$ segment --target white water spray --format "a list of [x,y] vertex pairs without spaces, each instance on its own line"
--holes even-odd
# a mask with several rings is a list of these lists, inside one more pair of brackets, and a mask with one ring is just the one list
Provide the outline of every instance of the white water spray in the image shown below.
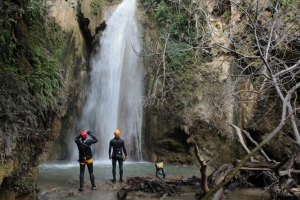
[[[141,136],[142,114],[142,63],[140,57],[133,51],[140,52],[140,45],[138,37],[138,27],[135,12],[136,8],[136,4],[135,0],[123,0],[106,23],[106,28],[101,37],[100,47],[101,49],[98,55],[91,60],[91,65],[92,69],[90,73],[91,83],[89,94],[85,105],[82,112],[82,117],[78,129],[81,130],[91,130],[96,137],[98,138],[99,142],[95,144],[95,151],[94,155],[102,160],[108,159],[108,154],[109,142],[114,136],[114,130],[118,128],[121,132],[121,136],[124,140],[129,158],[141,160]],[[74,144],[74,155],[78,157],[78,150]]]

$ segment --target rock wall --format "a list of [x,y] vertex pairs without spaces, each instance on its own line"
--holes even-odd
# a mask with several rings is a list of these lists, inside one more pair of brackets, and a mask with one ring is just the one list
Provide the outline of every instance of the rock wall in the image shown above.
[[[6,146],[6,157],[2,156],[5,160],[0,165],[0,199],[12,200],[15,199],[35,199],[37,189],[35,184],[35,180],[39,171],[39,162],[46,160],[60,160],[66,158],[66,149],[65,138],[73,133],[82,107],[85,99],[88,82],[88,62],[90,50],[83,36],[76,16],[77,12],[76,8],[77,4],[76,0],[71,0],[67,1],[63,0],[51,1],[47,1],[48,10],[51,15],[44,21],[46,26],[45,30],[51,30],[53,40],[61,40],[61,51],[59,56],[65,55],[59,70],[60,70],[61,80],[59,80],[60,88],[57,94],[56,98],[58,102],[55,112],[34,113],[40,117],[37,125],[39,130],[37,131],[32,127],[35,131],[30,130],[30,134],[25,137],[20,137],[23,133],[19,133],[19,138],[4,139],[2,133],[0,141],[2,148]],[[15,28],[17,45],[27,38],[28,28],[32,23],[21,18],[18,22]],[[53,52],[52,46],[50,46],[51,42],[48,42],[48,51]],[[43,40],[48,39],[41,37],[34,38]],[[31,44],[32,40],[24,42]],[[15,128],[15,132],[18,133],[18,128]],[[51,18],[55,17],[55,23]],[[22,109],[26,109],[26,103]],[[25,58],[22,62],[26,64]],[[13,126],[18,127],[17,123]],[[9,145],[6,141],[10,141]],[[45,34],[51,34],[46,32]]]
[[[248,20],[241,8],[251,5],[243,1],[232,2],[226,1],[193,1],[194,11],[189,6],[190,11],[196,13],[205,25],[201,27],[204,31],[203,36],[199,35],[199,41],[203,40],[205,42],[192,44],[200,49],[202,45],[206,47],[201,50],[193,49],[193,55],[191,59],[195,59],[192,68],[183,64],[185,69],[179,72],[175,78],[173,66],[168,65],[166,49],[169,42],[173,42],[165,29],[163,33],[159,32],[155,14],[145,7],[139,8],[148,15],[141,18],[143,26],[143,32],[145,55],[153,55],[144,57],[145,69],[145,108],[143,122],[143,158],[152,162],[161,161],[174,164],[198,164],[194,154],[193,147],[196,143],[205,159],[210,160],[209,165],[213,166],[226,162],[231,162],[231,158],[240,158],[247,153],[241,146],[234,130],[230,125],[235,123],[240,129],[249,131],[256,141],[260,141],[275,128],[280,117],[276,110],[280,110],[280,102],[273,98],[270,92],[264,100],[256,101],[258,97],[256,91],[250,94],[237,91],[255,91],[253,83],[258,80],[251,81],[247,78],[237,81],[233,78],[236,65],[255,65],[256,61],[244,59],[240,63],[236,63],[235,53],[230,50],[234,45],[234,39],[243,33],[243,37],[237,39],[243,44],[238,47],[238,52],[256,56],[255,49],[251,49],[246,45],[251,42],[251,30],[245,33]],[[264,147],[272,159],[281,160],[291,152],[292,143],[280,134]],[[197,65],[196,56],[205,61]],[[253,144],[244,138],[248,146],[253,149]],[[264,1],[259,1],[259,7],[263,9]],[[160,12],[160,18],[166,17],[164,12]],[[267,107],[270,103],[275,107],[271,110]],[[209,39],[205,38],[205,34],[211,35]],[[260,155],[256,155],[257,159],[261,159]],[[165,26],[172,26],[166,22]],[[251,7],[246,7],[251,11]],[[263,13],[268,16],[268,12]],[[232,94],[236,90],[236,95]],[[198,54],[205,55],[202,57]]]
[[[234,106],[235,99],[227,93],[232,81],[228,75],[231,71],[232,62],[229,58],[224,62],[229,52],[224,50],[205,52],[213,58],[204,64],[192,66],[198,70],[193,71],[192,78],[185,84],[184,91],[175,90],[164,101],[153,104],[145,99],[142,136],[142,152],[144,160],[153,162],[160,161],[171,164],[190,165],[197,165],[194,153],[194,144],[197,144],[206,160],[210,160],[209,164],[213,166],[225,162],[230,162],[233,157],[240,157],[246,153],[238,143],[233,129],[229,124],[238,124],[256,135],[255,139],[260,140],[276,125],[277,111],[270,112],[267,116],[264,112],[270,99],[266,99],[258,105],[250,103],[245,104],[244,110]],[[77,124],[81,109],[84,105],[89,78],[89,57],[96,48],[99,40],[99,35],[105,28],[105,23],[119,2],[103,2],[95,0],[80,1],[74,0],[46,0],[50,14],[66,35],[68,42],[64,50],[68,52],[65,56],[65,65],[61,66],[62,73],[61,88],[58,95],[61,102],[57,112],[49,114],[51,120],[40,125],[41,130],[45,127],[49,127],[48,134],[39,134],[36,141],[31,141],[30,146],[25,145],[19,148],[19,152],[25,152],[30,148],[34,149],[33,155],[18,155],[13,159],[9,159],[0,165],[0,199],[33,199],[36,193],[34,186],[35,179],[38,173],[38,164],[43,161],[67,159],[69,138],[74,138],[77,132]],[[145,52],[164,52],[164,45],[161,41],[156,22],[153,16],[145,14],[143,8],[139,7],[138,16],[141,27]],[[163,59],[162,54],[155,54],[144,57],[144,69],[145,97],[151,96],[160,97],[164,95],[160,90],[163,86],[162,80],[158,80],[159,65]],[[288,139],[279,136],[272,141],[273,145],[267,146],[267,151],[273,152],[273,158],[280,159],[290,152]],[[215,25],[209,28],[217,33],[222,27],[221,19],[214,14],[216,1],[207,1],[207,19]],[[226,47],[230,47],[230,41],[227,37],[219,35],[212,39],[220,42]],[[237,10],[231,9],[231,24],[237,23],[239,14]],[[14,152],[18,143],[13,141],[6,150]],[[32,186],[30,191],[24,191],[20,190],[26,183]],[[19,164],[28,162],[26,169],[18,169]],[[181,83],[184,83],[186,77],[190,75],[187,70],[182,77]],[[15,170],[22,170],[24,174],[20,177],[15,174]],[[4,139],[0,138],[1,145],[9,145],[3,143]],[[259,122],[255,123],[256,118],[262,118]],[[246,89],[253,87],[252,85],[247,85]],[[232,34],[239,34],[233,30]],[[195,51],[195,55],[199,52]]]
[[88,76],[88,63],[90,51],[89,47],[81,31],[77,16],[77,1],[75,0],[66,1],[60,0],[55,1],[46,1],[49,8],[49,13],[66,33],[70,33],[71,37],[71,43],[69,55],[65,58],[68,59],[67,66],[64,66],[64,72],[63,83],[64,87],[62,87],[60,94],[65,101],[61,110],[61,116],[57,119],[58,123],[53,123],[53,130],[55,130],[54,136],[46,145],[45,149],[40,157],[40,161],[65,159],[67,156],[67,148],[65,142],[65,138],[70,137],[76,130],[76,126],[80,112],[80,111],[84,104],[89,77]]
[[[201,74],[207,74],[215,66],[220,66],[220,60],[226,53],[224,51],[224,55],[219,53],[212,61],[200,66],[196,66],[198,75],[194,76],[193,83],[187,88],[188,92],[183,94],[182,99],[185,103],[180,107],[173,109],[174,105],[177,103],[175,99],[166,99],[162,105],[145,105],[143,121],[143,158],[153,162],[164,161],[165,163],[185,165],[193,165],[197,164],[194,154],[194,144],[197,144],[203,155],[207,160],[211,160],[210,164],[215,165],[223,162],[227,162],[240,151],[240,147],[233,142],[234,134],[229,126],[234,121],[232,103],[234,100],[226,94],[226,89],[230,83],[228,77],[230,66],[230,61],[225,62],[219,70],[214,74],[220,74],[221,70],[223,75],[216,77],[205,77]],[[153,17],[144,15],[141,19],[143,26],[144,43],[146,51],[149,49],[158,54],[162,52],[164,47],[160,42],[157,26]],[[162,62],[162,56],[152,56],[150,57],[145,57],[145,96],[148,97],[152,95],[154,90],[160,91],[162,83],[159,80],[157,85],[158,63]],[[225,106],[219,109],[215,107],[216,103]],[[220,91],[224,91],[221,96],[216,96]],[[158,91],[155,95],[159,98],[161,95]],[[226,37],[221,39],[226,41]]]
[[[61,92],[69,97],[64,107],[60,121],[62,126],[58,129],[59,133],[53,141],[48,142],[44,152],[40,157],[40,161],[61,160],[68,159],[69,154],[69,142],[72,142],[79,130],[77,130],[77,125],[80,115],[80,113],[85,101],[87,88],[89,83],[89,78],[88,74],[89,70],[89,59],[93,51],[95,51],[98,47],[99,39],[99,35],[105,28],[105,20],[107,20],[116,6],[115,2],[103,2],[95,0],[79,1],[76,0],[70,1],[59,0],[55,1],[48,1],[50,15],[55,18],[56,22],[61,26],[64,31],[71,32],[75,44],[73,48],[76,57],[70,58],[70,64],[66,71],[65,84],[69,86]],[[78,67],[81,69],[75,77],[73,72]]]

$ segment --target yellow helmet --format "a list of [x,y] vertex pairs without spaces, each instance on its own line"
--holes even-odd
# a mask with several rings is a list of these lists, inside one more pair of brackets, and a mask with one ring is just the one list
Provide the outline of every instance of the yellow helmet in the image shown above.
[[120,130],[115,130],[114,133],[115,136],[119,137],[121,133]]

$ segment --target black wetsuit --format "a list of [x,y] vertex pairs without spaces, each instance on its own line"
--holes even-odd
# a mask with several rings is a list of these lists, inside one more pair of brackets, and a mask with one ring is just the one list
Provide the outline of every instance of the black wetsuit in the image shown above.
[[[112,159],[112,163],[113,167],[112,171],[113,175],[113,179],[115,182],[116,178],[116,163],[118,160],[119,169],[120,181],[122,181],[123,169],[123,163],[122,150],[124,153],[126,157],[127,155],[126,149],[124,144],[124,140],[119,137],[115,137],[110,141],[109,148],[109,157],[113,158]],[[111,149],[113,149],[112,154],[111,153]]]
[[92,187],[96,187],[95,182],[94,184],[93,166],[93,162],[92,158],[93,156],[91,148],[91,145],[98,142],[98,140],[95,136],[91,135],[92,139],[82,139],[80,135],[75,138],[75,142],[77,145],[79,152],[79,157],[78,161],[80,162],[80,173],[79,177],[80,181],[80,188],[83,188],[84,175],[85,169],[85,165],[87,165],[89,173],[92,186]]

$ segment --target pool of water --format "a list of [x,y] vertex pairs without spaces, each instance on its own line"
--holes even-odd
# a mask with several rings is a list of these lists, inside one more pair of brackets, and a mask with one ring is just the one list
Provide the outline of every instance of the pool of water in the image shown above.
[[[90,188],[91,186],[89,179],[88,169],[85,172],[85,183],[84,185],[85,189],[82,193],[78,191],[79,185],[79,163],[77,162],[69,163],[71,162],[49,162],[40,164],[39,174],[37,178],[37,184],[39,188],[38,198],[41,200],[68,199],[77,200],[77,199],[102,200],[112,200],[117,199],[117,191],[126,184],[124,183],[111,184],[112,174],[112,166],[110,161],[106,162],[99,162],[95,161],[94,166],[95,182],[99,188],[93,192]],[[123,177],[125,183],[128,177],[142,176],[154,178],[156,170],[154,163],[146,162],[135,162],[125,161],[123,168],[124,172]],[[166,179],[179,178],[189,178],[193,176],[201,177],[200,176],[198,167],[193,167],[171,166],[165,165]],[[164,198],[167,199],[192,199],[194,192],[190,190],[190,195],[186,196]],[[148,198],[141,193],[141,198],[146,199]],[[118,178],[118,166],[117,169],[117,180]],[[132,199],[136,199],[136,197],[132,197]]]
[[[82,192],[78,192],[79,184],[79,162],[49,162],[40,164],[39,174],[37,178],[37,185],[39,188],[38,196],[39,200],[49,200],[66,199],[79,200],[83,199],[96,200],[117,200],[117,193],[125,184],[127,178],[139,176],[155,178],[156,169],[154,163],[146,162],[136,162],[126,161],[124,164],[124,176],[123,174],[124,183],[118,183],[114,184],[111,182],[112,176],[112,167],[110,161],[104,162],[96,162],[94,164],[94,168],[95,182],[98,186],[97,190],[91,190],[91,186],[87,168],[85,174],[85,182],[84,186],[85,190]],[[267,191],[257,188],[252,189],[237,189],[225,194],[225,199],[230,200],[269,200],[270,197]],[[193,167],[173,166],[165,165],[166,179],[170,179],[174,178],[178,179],[183,178],[189,178],[193,176],[200,177],[199,167]],[[165,200],[194,200],[195,196],[196,190],[188,187],[186,188],[182,188],[180,195],[176,196],[164,197]],[[160,199],[162,198],[157,198],[152,194],[141,192],[133,194],[128,194],[126,200],[132,200],[141,199],[145,200],[156,199]],[[117,180],[118,178],[118,166],[117,169]],[[212,172],[209,170],[208,174]]]

